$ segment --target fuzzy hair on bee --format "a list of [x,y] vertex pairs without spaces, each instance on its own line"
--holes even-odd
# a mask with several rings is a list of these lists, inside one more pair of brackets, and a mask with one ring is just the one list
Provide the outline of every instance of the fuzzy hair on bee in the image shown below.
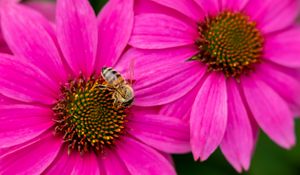
[[116,105],[118,106],[121,105],[125,107],[127,107],[131,106],[134,100],[134,93],[133,88],[132,88],[130,83],[128,83],[122,75],[117,71],[110,67],[103,67],[101,71],[101,75],[106,82],[108,84],[103,86],[106,88],[112,91],[113,91],[113,95],[112,95]]

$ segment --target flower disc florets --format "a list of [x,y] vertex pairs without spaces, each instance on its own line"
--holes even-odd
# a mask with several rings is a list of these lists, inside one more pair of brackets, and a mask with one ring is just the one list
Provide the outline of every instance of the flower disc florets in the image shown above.
[[231,77],[238,78],[242,75],[253,69],[253,65],[260,62],[260,58],[262,53],[263,43],[263,37],[256,27],[256,23],[250,21],[248,17],[240,12],[234,13],[227,11],[225,11],[213,17],[207,17],[204,22],[199,23],[198,28],[199,34],[199,38],[196,43],[200,51],[195,57],[191,58],[191,60],[199,60],[207,64],[210,71],[222,71],[226,77]]
[[102,87],[104,80],[101,78],[97,78],[92,77],[89,79],[85,79],[82,77],[74,80],[63,86],[62,91],[62,98],[58,101],[53,109],[57,117],[55,120],[56,122],[55,132],[63,134],[63,139],[68,145],[69,154],[72,149],[76,149],[80,152],[97,151],[102,152],[104,148],[113,145],[115,141],[124,131],[124,126],[126,116],[125,107],[119,106],[118,107],[114,105],[114,101],[112,97],[112,91]]

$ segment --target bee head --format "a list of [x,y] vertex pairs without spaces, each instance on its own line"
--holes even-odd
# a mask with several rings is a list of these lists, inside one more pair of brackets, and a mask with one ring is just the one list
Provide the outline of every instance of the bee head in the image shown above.
[[131,105],[134,99],[134,94],[133,90],[130,86],[126,85],[127,86],[122,86],[124,87],[120,88],[121,93],[120,94],[122,97],[122,104],[127,107]]

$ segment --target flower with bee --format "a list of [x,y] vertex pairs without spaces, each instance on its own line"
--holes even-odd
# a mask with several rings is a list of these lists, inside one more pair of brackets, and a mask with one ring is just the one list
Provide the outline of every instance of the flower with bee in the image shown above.
[[[188,126],[179,119],[158,114],[156,108],[146,108],[140,107],[140,100],[143,96],[143,90],[150,87],[141,83],[139,75],[135,73],[134,78],[135,82],[133,86],[127,83],[127,78],[122,70],[128,70],[128,63],[119,63],[119,58],[123,53],[132,32],[133,20],[133,0],[124,1],[118,0],[110,0],[97,17],[87,0],[57,0],[55,31],[53,25],[39,13],[22,5],[13,5],[3,9],[1,16],[2,30],[7,43],[14,55],[0,54],[0,174],[108,174],[112,175],[129,174],[176,174],[168,153],[182,153],[190,150],[188,142]],[[113,69],[105,68],[101,71],[102,67],[112,67]]]

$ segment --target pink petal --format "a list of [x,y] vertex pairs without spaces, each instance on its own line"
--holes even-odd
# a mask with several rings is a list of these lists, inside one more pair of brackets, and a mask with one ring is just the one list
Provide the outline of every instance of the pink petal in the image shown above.
[[[157,2],[155,2],[151,0],[135,0],[134,9],[135,16],[136,15],[148,13],[152,14],[154,13],[159,14],[163,14],[169,16],[171,16],[181,21],[185,21],[188,25],[192,25],[193,27],[197,28],[197,24],[195,20],[194,19],[183,14],[183,11],[181,14],[177,9],[176,11],[174,6],[174,8],[171,8],[175,5],[168,4],[164,3],[164,5],[158,4],[161,2],[156,0],[155,1]],[[198,5],[192,2],[194,4],[197,10],[199,8],[199,11],[201,11],[201,9],[198,6]],[[194,14],[192,15],[196,16],[195,14],[198,14],[199,12],[197,12]],[[199,16],[199,20],[201,17],[202,16]]]
[[180,98],[189,92],[200,80],[206,71],[205,68],[201,67],[199,63],[193,62],[195,63],[177,63],[169,65],[166,67],[161,65],[160,69],[154,69],[147,74],[142,74],[146,76],[137,80],[134,87],[135,93],[135,105],[140,106],[148,106],[159,105],[169,103]]
[[17,100],[15,100],[11,98],[9,98],[0,93],[0,104],[3,105],[5,105],[18,104],[23,103]]
[[[154,114],[158,114],[159,110],[160,110],[160,106],[153,106],[147,107],[137,106],[133,105],[130,109],[130,111],[132,110],[135,112],[133,113],[143,112],[141,113]],[[1,97],[0,99],[1,101]]]
[[178,1],[170,0],[151,0],[157,3],[175,10],[187,16],[192,19],[196,22],[199,22],[202,18],[203,20],[204,16],[203,13],[201,9],[194,1],[190,0],[176,0]]
[[90,175],[99,174],[99,167],[97,159],[95,154],[93,153],[85,153],[82,155],[76,151],[70,153],[72,154],[68,155],[67,150],[66,148],[61,151],[59,156],[52,163],[47,169],[44,173],[45,174],[60,174],[85,175]]
[[300,68],[300,46],[299,48],[300,42],[300,38],[297,36],[300,36],[300,27],[294,27],[287,30],[269,36],[265,42],[264,49],[264,58],[285,66],[296,68]]
[[285,148],[289,148],[295,144],[294,126],[292,114],[287,104],[273,89],[263,82],[259,80],[259,76],[251,77],[252,78],[243,77],[242,86],[243,86],[246,99],[253,114],[255,119],[259,125],[267,135],[279,145]]
[[103,167],[105,167],[106,171],[106,175],[130,175],[130,174],[122,159],[120,157],[114,150],[111,150],[104,154],[104,155],[101,159],[101,163],[103,163]]
[[199,51],[197,47],[189,45],[190,46],[179,47],[167,49],[154,50],[130,48],[127,52],[126,51],[119,61],[115,66],[116,69],[121,72],[125,75],[131,67],[130,66],[131,62],[133,65],[134,77],[127,77],[128,79],[132,78],[136,80],[140,79],[148,75],[149,72],[156,72],[152,69],[163,69],[157,65],[164,66],[168,66],[175,63],[181,64],[185,64],[186,60],[197,54]]
[[102,66],[112,66],[119,58],[123,51],[127,45],[132,31],[134,15],[133,12],[133,0],[110,0],[101,11],[98,18],[98,28],[99,32],[98,39],[99,44],[98,45],[98,54],[97,59],[98,63],[96,65],[97,67]]
[[3,36],[3,34],[1,30],[1,26],[0,29],[0,53],[11,53],[10,49],[9,49]]
[[53,136],[52,134],[48,134],[47,136],[40,139],[30,144],[20,148],[12,152],[10,152],[0,156],[0,174],[40,174],[50,165],[57,155],[60,149],[62,143],[60,137],[59,139]]
[[203,10],[206,16],[207,15],[215,15],[220,11],[221,7],[221,2],[220,4],[219,0],[195,0],[195,1]]
[[69,156],[67,153],[68,149],[64,146],[63,145],[58,155],[54,161],[45,169],[43,173],[46,174],[70,174],[72,171],[74,167],[73,167],[76,161],[75,160],[77,157],[72,154]]
[[6,5],[8,5],[20,2],[22,0],[0,0],[0,8],[3,7],[5,8]]
[[[5,44],[5,41],[2,33],[2,29],[0,27],[0,40],[1,46],[4,42]],[[1,21],[0,20],[0,22],[1,22]]]
[[51,21],[55,21],[55,13],[56,3],[54,2],[49,2],[45,1],[41,2],[32,0],[33,1],[25,1],[24,3],[25,5],[30,7],[38,11],[44,15],[47,19]]
[[10,54],[11,52],[7,45],[3,46],[2,44],[0,47],[0,53],[5,53]]
[[143,14],[135,16],[135,19],[133,31],[131,39],[128,43],[134,47],[145,49],[158,49],[174,47],[182,46],[186,45],[193,44],[197,38],[198,35],[196,26],[194,28],[186,23],[175,18],[162,14]]
[[164,153],[161,153],[174,167],[175,163],[174,162],[171,154]]
[[292,75],[289,74],[283,71],[272,65],[267,64],[263,64],[262,63],[261,68],[257,69],[257,72],[261,78],[285,100],[291,104],[299,108],[300,106],[300,95],[299,91],[300,87],[300,83],[298,79]]
[[249,1],[250,0],[221,0],[221,4],[220,4],[222,8],[222,10],[240,11],[244,10],[243,9]]
[[185,121],[188,121],[190,117],[191,110],[196,97],[199,90],[202,85],[203,84],[199,82],[194,88],[185,95],[179,99],[177,99],[177,100],[162,106],[160,110],[160,114],[164,115],[173,116],[177,118],[179,118]]
[[190,122],[191,146],[195,161],[200,158],[201,162],[202,161],[206,160],[219,145],[221,142],[224,135],[226,128],[228,111],[227,113],[227,98],[225,78],[222,74],[215,73],[211,73],[204,82],[198,93],[192,108]]
[[125,74],[130,68],[130,62],[134,63],[133,73],[134,71],[134,76],[127,79],[135,79],[133,86],[135,91],[135,105],[144,106],[150,106],[168,103],[179,98],[191,89],[201,78],[205,71],[205,69],[198,63],[188,62],[184,61],[186,60],[194,55],[199,51],[192,46],[187,47],[180,47],[162,50],[155,50],[129,49],[115,66],[117,70]]
[[129,123],[131,130],[129,131],[133,136],[137,138],[141,141],[155,148],[164,152],[171,153],[185,153],[190,151],[189,140],[189,129],[188,124],[178,118],[161,115],[150,115],[146,113],[139,113],[132,116]]
[[263,33],[269,33],[283,29],[292,24],[295,20],[297,16],[299,10],[297,10],[297,0],[287,0],[283,1],[279,0],[263,0],[265,1],[259,0],[251,0],[247,5],[245,8],[245,12],[255,21],[258,23],[258,27],[262,30]]
[[[78,175],[82,175],[82,174],[86,175],[90,175],[99,174],[99,168],[98,161],[97,161],[95,153],[86,153],[85,155],[81,155],[81,154],[77,152],[75,153],[74,151],[75,160],[74,158],[75,163],[73,165],[73,170],[70,174]],[[67,153],[63,154],[68,158],[70,159],[70,156],[67,155]]]
[[23,63],[19,61],[18,62],[19,58],[15,58],[7,55],[0,55],[0,73],[1,71],[0,80],[0,90],[2,94],[8,97],[18,100],[28,102],[39,102],[45,104],[53,104],[56,100],[56,99],[59,94],[59,89],[58,84],[49,79],[42,71],[32,65],[28,63]]
[[224,137],[220,146],[222,151],[226,158],[233,166],[238,172],[241,172],[243,168],[246,172],[249,168],[252,152],[254,148],[254,138],[251,125],[246,109],[244,105],[238,89],[235,80],[232,79],[227,81],[228,88],[227,93],[228,91],[228,119],[226,131]]
[[15,145],[29,140],[39,135],[43,132],[50,128],[53,124],[52,117],[53,119],[53,113],[51,109],[46,108],[37,106],[27,105],[23,105],[0,105],[0,147],[7,147]]
[[16,5],[7,8],[2,14],[2,21],[3,31],[4,35],[9,46],[13,53],[19,56],[22,60],[30,62],[38,67],[43,71],[48,74],[51,78],[58,82],[65,82],[67,78],[67,74],[54,41],[52,37],[54,32],[49,22],[40,14],[28,8],[21,5]]
[[84,0],[57,0],[57,12],[56,16],[57,26],[57,31],[58,41],[61,47],[63,53],[74,74],[78,76],[81,72],[87,76],[92,75],[95,62],[97,45],[98,34],[97,25],[97,20],[94,12],[88,1]]
[[157,151],[135,140],[128,137],[126,137],[118,146],[116,150],[120,156],[120,157],[124,162],[128,169],[131,174],[152,175],[163,175],[161,174],[170,175],[175,175],[176,173],[174,168],[168,160],[161,154]]

